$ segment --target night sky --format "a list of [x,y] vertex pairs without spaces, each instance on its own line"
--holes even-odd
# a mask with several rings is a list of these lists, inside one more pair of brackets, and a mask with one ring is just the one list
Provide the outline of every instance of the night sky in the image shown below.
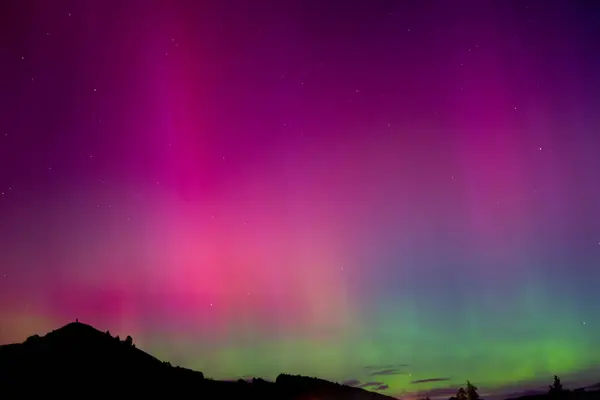
[[273,380],[279,372],[317,376],[408,398],[420,393],[447,397],[469,378],[486,397],[550,384],[557,373],[568,387],[600,381],[600,161],[600,5],[593,1],[461,1],[137,0],[2,1],[0,8],[0,343],[17,342],[78,319],[115,335],[132,335],[137,346],[171,363],[200,370],[218,380],[258,375]]

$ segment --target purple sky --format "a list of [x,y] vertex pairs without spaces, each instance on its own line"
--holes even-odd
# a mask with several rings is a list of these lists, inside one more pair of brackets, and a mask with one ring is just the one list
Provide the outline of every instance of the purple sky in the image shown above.
[[0,343],[21,341],[31,334],[47,332],[77,318],[114,334],[132,335],[139,347],[161,358],[224,380],[248,375],[273,379],[280,371],[354,383],[407,399],[419,393],[451,393],[469,378],[488,396],[550,384],[556,373],[570,386],[600,381],[600,356],[593,352],[599,332],[600,192],[600,5],[590,1],[325,1],[5,0],[0,9]]

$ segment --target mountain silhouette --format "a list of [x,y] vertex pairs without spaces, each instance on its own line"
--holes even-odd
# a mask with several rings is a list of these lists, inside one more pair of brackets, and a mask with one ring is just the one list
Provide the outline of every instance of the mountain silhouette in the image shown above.
[[359,388],[352,387],[314,378],[282,374],[272,383],[256,377],[250,382],[240,380],[236,382],[205,379],[201,372],[179,367],[174,367],[137,348],[129,335],[125,340],[111,336],[109,332],[104,333],[87,324],[76,322],[66,325],[43,336],[33,335],[22,343],[0,346],[0,399],[18,399],[38,396],[66,398],[83,398],[101,396],[109,398],[128,396],[148,396],[168,398],[226,399],[297,400],[319,399],[336,400],[346,399],[365,400],[390,400],[394,398]]

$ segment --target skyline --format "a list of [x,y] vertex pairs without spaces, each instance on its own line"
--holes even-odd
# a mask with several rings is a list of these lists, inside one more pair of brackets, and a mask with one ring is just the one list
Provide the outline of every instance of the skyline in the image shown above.
[[584,2],[372,1],[349,4],[263,1],[128,1],[46,2],[10,0],[0,5],[1,106],[0,145],[0,343],[18,341],[75,320],[134,339],[139,347],[158,357],[222,380],[251,375],[272,379],[279,373],[303,374],[338,381],[378,382],[382,393],[409,399],[417,393],[449,393],[468,379],[476,384],[484,398],[549,384],[556,373],[568,387],[600,382],[600,356],[592,353],[600,330],[600,299],[595,284],[600,278],[600,157],[600,110],[599,5]]

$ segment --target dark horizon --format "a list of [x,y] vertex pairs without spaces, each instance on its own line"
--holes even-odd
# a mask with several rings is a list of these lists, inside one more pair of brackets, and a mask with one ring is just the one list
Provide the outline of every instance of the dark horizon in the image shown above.
[[[136,392],[140,396],[150,389],[155,395],[169,392],[170,396],[190,395],[217,396],[270,399],[297,399],[309,396],[319,398],[324,395],[342,399],[349,398],[358,399],[394,399],[386,396],[379,397],[388,387],[380,382],[361,384],[357,381],[333,382],[312,376],[303,376],[286,372],[280,373],[273,382],[259,377],[244,377],[216,380],[205,376],[202,371],[196,371],[173,365],[168,360],[160,360],[138,348],[133,338],[129,335],[124,339],[118,335],[114,336],[108,331],[104,332],[77,320],[45,334],[34,334],[21,343],[0,345],[0,391],[3,396],[10,396],[14,393],[27,396],[43,391],[51,390],[51,394],[65,396],[65,378],[72,390],[87,390],[99,384],[103,386],[103,393],[112,395]],[[555,375],[553,384],[537,390],[520,391],[503,397],[498,393],[488,396],[469,380],[452,390],[437,390],[410,396],[403,399],[436,400],[478,400],[482,398],[493,400],[499,399],[508,400],[594,400],[600,397],[600,382],[583,387],[571,388],[564,386],[560,378]],[[23,389],[23,383],[27,380],[31,382],[37,381],[37,388]],[[147,385],[149,380],[162,384]],[[44,382],[52,383],[46,389]]]
[[16,342],[77,318],[97,327],[134,337],[139,346],[159,358],[222,379],[250,374],[273,380],[282,371],[386,388],[382,393],[407,398],[421,392],[435,393],[473,381],[487,397],[518,388],[545,386],[555,373],[571,388],[600,378],[600,353],[594,352],[600,332],[600,219],[597,212],[600,201],[600,55],[600,3],[587,1],[367,0],[342,4],[333,1],[217,0],[101,0],[7,0],[0,3],[0,77],[0,343]]

